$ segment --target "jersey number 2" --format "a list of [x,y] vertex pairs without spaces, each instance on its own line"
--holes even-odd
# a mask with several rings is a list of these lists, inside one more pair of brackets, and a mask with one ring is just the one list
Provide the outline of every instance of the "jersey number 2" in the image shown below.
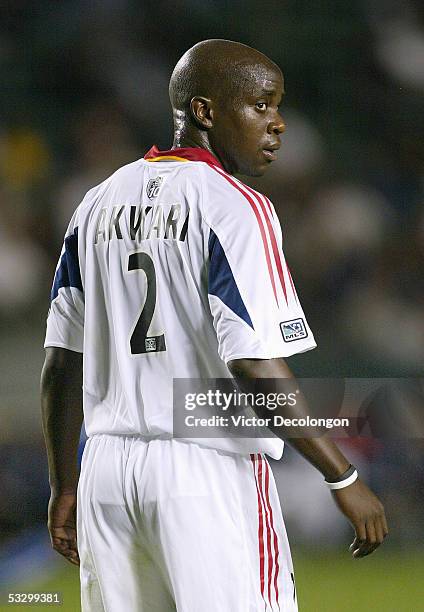
[[166,350],[165,338],[164,334],[153,336],[148,336],[148,332],[153,316],[156,304],[156,275],[152,258],[147,253],[141,252],[130,254],[128,264],[128,271],[143,270],[146,276],[147,282],[147,291],[144,306],[136,323],[130,339],[131,354],[137,354],[164,351]]

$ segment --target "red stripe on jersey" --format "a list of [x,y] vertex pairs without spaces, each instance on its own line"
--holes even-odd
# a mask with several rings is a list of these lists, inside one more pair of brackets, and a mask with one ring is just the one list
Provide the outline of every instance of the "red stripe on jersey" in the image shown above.
[[244,196],[248,201],[254,213],[258,223],[264,247],[265,255],[274,295],[278,305],[278,301],[273,271],[271,261],[268,244],[263,223],[257,207],[254,201],[248,193],[244,192],[240,186],[228,175],[220,170],[215,166],[209,163],[207,164],[224,178]]
[[[271,588],[273,569],[274,563],[272,550],[271,543],[271,533],[270,522],[269,503],[265,502],[266,493],[267,489],[267,483],[266,481],[267,473],[265,469],[265,495],[263,489],[264,489],[262,475],[263,459],[259,454],[258,459],[259,461],[258,476],[260,484],[260,490],[262,502],[265,509],[265,515],[267,534],[268,567],[268,599],[272,608],[271,599]],[[269,480],[269,473],[268,475],[268,482]]]
[[199,147],[189,147],[181,148],[177,147],[166,151],[160,151],[155,144],[146,154],[144,157],[147,161],[161,161],[157,158],[166,157],[171,159],[180,158],[190,161],[199,161],[218,166],[219,168],[224,168],[217,158],[208,151]]
[[[287,299],[287,295],[283,271],[282,267],[276,239],[274,229],[268,215],[264,204],[259,194],[252,189],[246,185],[244,185],[256,198],[260,205],[266,220],[271,242],[275,261],[279,276],[286,303],[288,303]],[[263,196],[265,199],[267,197]]]
[[272,218],[274,215],[273,208],[269,199],[265,194],[264,197],[268,206],[271,216]]
[[255,467],[255,455],[251,453],[250,457],[252,462],[255,479],[256,488],[257,492],[258,510],[258,533],[259,553],[260,575],[260,582],[261,594],[264,601],[264,551],[263,528],[263,520],[261,499],[260,494],[258,480]]
[[274,577],[274,586],[276,597],[277,604],[280,610],[279,601],[278,581],[279,569],[279,561],[278,563],[279,556],[278,539],[274,527],[272,506],[271,505],[269,497],[269,467],[268,462],[265,458],[265,492],[267,503],[269,509],[270,515],[271,528],[273,533],[274,548],[275,556],[275,565],[276,567]]

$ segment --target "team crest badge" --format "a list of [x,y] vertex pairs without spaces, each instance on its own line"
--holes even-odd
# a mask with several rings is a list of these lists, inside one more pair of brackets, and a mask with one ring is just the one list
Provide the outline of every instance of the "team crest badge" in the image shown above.
[[280,323],[280,328],[285,342],[290,342],[301,339],[307,337],[307,331],[304,322],[302,318],[291,320]]
[[159,176],[154,179],[150,179],[148,182],[146,190],[149,199],[153,199],[158,196],[162,184],[163,178],[164,177]]

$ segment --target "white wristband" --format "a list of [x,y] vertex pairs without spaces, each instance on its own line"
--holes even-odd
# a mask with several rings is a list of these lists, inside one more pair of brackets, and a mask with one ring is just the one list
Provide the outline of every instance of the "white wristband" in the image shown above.
[[336,490],[344,488],[350,485],[356,481],[358,477],[358,473],[356,469],[355,469],[353,473],[350,476],[343,480],[338,482],[329,482],[325,481],[326,485],[328,486],[330,490]]

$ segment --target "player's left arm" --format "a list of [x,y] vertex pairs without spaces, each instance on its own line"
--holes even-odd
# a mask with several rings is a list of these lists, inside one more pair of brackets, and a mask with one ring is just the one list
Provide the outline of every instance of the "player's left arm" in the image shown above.
[[76,534],[76,494],[78,479],[77,454],[83,418],[82,401],[82,353],[56,347],[48,347],[41,377],[41,404],[43,429],[48,458],[49,478],[51,490],[48,513],[48,527],[53,548],[75,565],[79,565]]
[[[363,557],[371,553],[381,544],[388,533],[388,528],[384,508],[380,501],[362,480],[357,478],[353,483],[345,487],[331,491],[335,503],[352,525],[355,531],[355,536],[350,548],[353,557],[358,558]],[[313,429],[304,437],[291,437],[289,433],[281,428],[270,425],[270,429],[288,443],[324,476],[327,482],[336,481],[351,465],[336,444],[317,430],[313,436]],[[280,380],[283,385],[281,391],[285,390],[283,380],[295,378],[285,360],[280,359],[239,359],[228,362],[228,367],[242,390],[247,380],[259,382],[259,379],[274,379],[277,390]],[[277,409],[284,418],[304,418],[309,414],[306,401],[300,393],[295,404]],[[266,417],[266,407],[257,416]],[[247,391],[252,389],[248,386]]]

